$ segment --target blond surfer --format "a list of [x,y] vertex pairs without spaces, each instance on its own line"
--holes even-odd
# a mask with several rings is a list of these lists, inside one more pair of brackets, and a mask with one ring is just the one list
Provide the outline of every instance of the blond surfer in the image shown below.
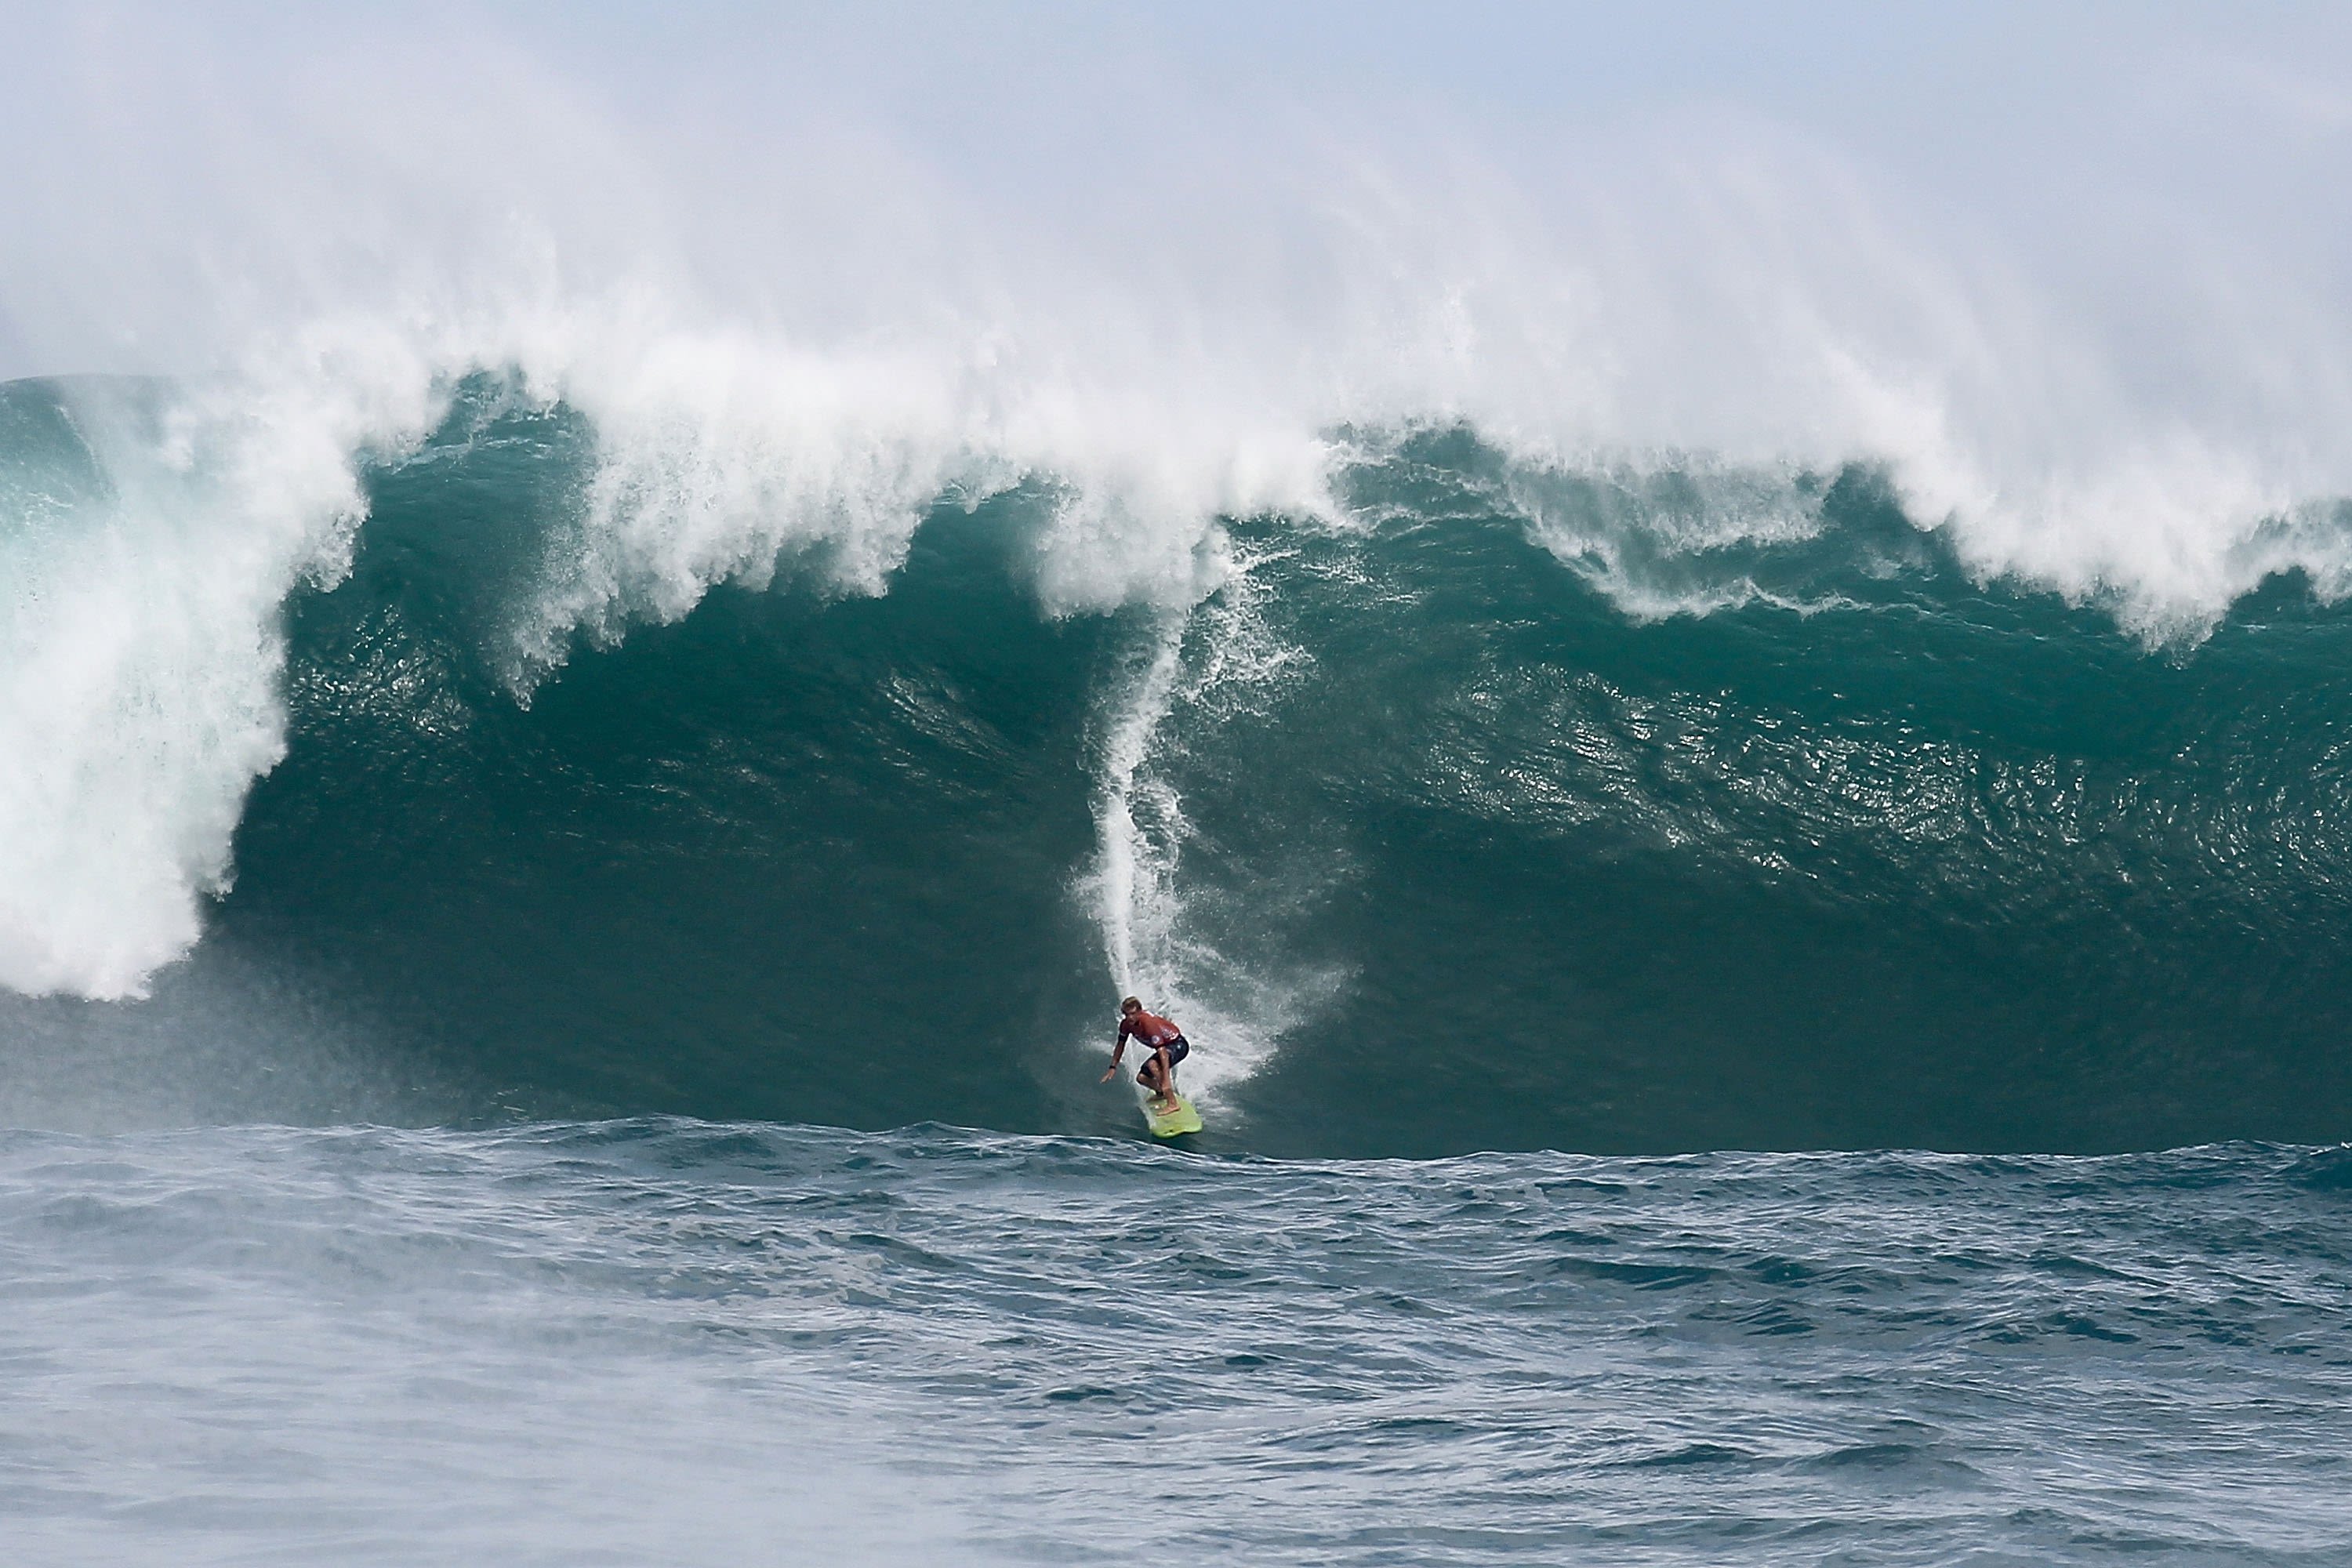
[[1129,995],[1119,1004],[1121,1016],[1110,1064],[1099,1081],[1108,1081],[1118,1071],[1130,1037],[1145,1053],[1135,1080],[1151,1091],[1154,1109],[1162,1112],[1174,1109],[1178,1103],[1173,1079],[1174,1067],[1189,1054],[1190,1046],[1173,1021],[1146,1011],[1138,998]]

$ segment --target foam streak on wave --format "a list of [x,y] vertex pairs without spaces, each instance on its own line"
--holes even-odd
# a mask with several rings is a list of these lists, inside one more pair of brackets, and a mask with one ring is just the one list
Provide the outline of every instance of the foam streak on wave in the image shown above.
[[[1175,792],[1148,775],[1138,781],[1155,732],[1169,712],[1179,676],[1185,617],[1179,614],[1160,616],[1140,668],[1130,672],[1126,694],[1111,705],[1114,715],[1101,745],[1100,784],[1097,796],[1097,864],[1091,884],[1096,919],[1102,931],[1113,982],[1123,994],[1139,985],[1138,915],[1149,921],[1146,946],[1163,953],[1167,936],[1168,890],[1185,824]],[[1154,965],[1154,989],[1165,989],[1169,977]],[[1146,816],[1138,819],[1139,790]]]
[[1149,1006],[1176,1014],[1198,1048],[1186,1079],[1209,1100],[1265,1067],[1284,1035],[1310,1018],[1342,979],[1327,969],[1284,963],[1279,952],[1283,933],[1249,893],[1188,884],[1180,875],[1186,844],[1198,835],[1171,774],[1192,744],[1212,744],[1218,727],[1257,710],[1259,696],[1286,683],[1306,660],[1306,653],[1272,634],[1255,612],[1254,571],[1266,561],[1220,537],[1215,556],[1222,569],[1219,585],[1189,612],[1154,614],[1150,632],[1106,692],[1097,761],[1097,862],[1081,885],[1101,934],[1111,977],[1120,992],[1140,994]]

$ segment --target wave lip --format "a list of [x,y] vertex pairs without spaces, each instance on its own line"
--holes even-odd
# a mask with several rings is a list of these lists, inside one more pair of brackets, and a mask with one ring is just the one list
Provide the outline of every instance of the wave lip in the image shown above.
[[298,580],[337,575],[361,498],[340,443],[307,452],[284,431],[255,432],[267,410],[216,423],[152,382],[11,382],[0,393],[0,984],[34,995],[62,991],[107,999],[140,995],[155,968],[183,955],[201,934],[203,900],[230,885],[229,845],[249,785],[284,755],[282,599]]

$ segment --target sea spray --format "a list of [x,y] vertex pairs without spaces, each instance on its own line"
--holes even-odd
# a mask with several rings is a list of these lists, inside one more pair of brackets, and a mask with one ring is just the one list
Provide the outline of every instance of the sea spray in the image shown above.
[[1255,572],[1268,563],[1266,555],[1220,539],[1221,578],[1214,589],[1187,612],[1156,612],[1105,687],[1097,749],[1097,857],[1080,888],[1102,932],[1111,978],[1118,994],[1142,994],[1149,1007],[1174,1015],[1199,1047],[1185,1078],[1213,1103],[1268,1061],[1283,1034],[1307,1022],[1339,976],[1284,962],[1283,907],[1305,891],[1253,902],[1248,887],[1188,887],[1181,875],[1186,841],[1196,833],[1168,769],[1195,745],[1214,746],[1219,727],[1263,702],[1268,689],[1296,676],[1306,651],[1274,636],[1255,610]]
[[201,934],[203,900],[230,884],[230,841],[250,784],[284,754],[282,601],[299,583],[332,584],[347,570],[353,531],[365,508],[354,468],[361,442],[381,449],[418,433],[432,413],[428,399],[374,403],[338,384],[246,404],[186,397],[152,381],[18,382],[0,388],[7,451],[0,465],[0,984],[32,994],[60,991],[109,999],[140,995],[153,970],[183,955]]

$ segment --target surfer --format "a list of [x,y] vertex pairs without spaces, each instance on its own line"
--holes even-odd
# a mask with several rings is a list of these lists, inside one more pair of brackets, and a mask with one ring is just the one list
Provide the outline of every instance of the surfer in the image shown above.
[[1129,996],[1120,1003],[1121,1016],[1110,1064],[1099,1081],[1108,1081],[1119,1068],[1130,1037],[1147,1054],[1140,1063],[1136,1081],[1151,1091],[1155,1107],[1163,1110],[1173,1108],[1177,1099],[1172,1078],[1174,1067],[1189,1054],[1189,1044],[1177,1026],[1170,1019],[1145,1011],[1139,998]]

